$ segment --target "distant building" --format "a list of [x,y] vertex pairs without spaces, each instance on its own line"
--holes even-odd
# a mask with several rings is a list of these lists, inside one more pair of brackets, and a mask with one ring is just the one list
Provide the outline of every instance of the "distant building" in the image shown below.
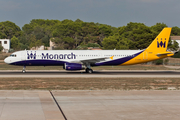
[[44,50],[45,46],[44,48],[44,45],[42,45],[38,47],[33,47],[29,50]]
[[56,47],[56,44],[50,40],[50,47]]
[[8,53],[10,49],[10,39],[0,39],[0,43],[3,47],[2,53],[3,52],[4,52]]
[[54,41],[53,43],[50,39],[50,47],[46,47],[43,45],[42,45],[38,47],[33,47],[29,50],[53,50],[54,48],[55,46],[56,48]]
[[174,41],[176,41],[179,45],[179,49],[180,47],[180,36],[171,36],[171,40]]
[[[39,46],[35,47],[33,47],[29,50],[55,50],[53,49],[57,47],[57,45],[53,42],[51,40],[51,38],[49,43],[50,47],[46,47],[43,45],[42,45],[38,47]],[[88,47],[88,50],[103,50],[101,48],[97,47]],[[53,37],[52,39],[54,39]]]

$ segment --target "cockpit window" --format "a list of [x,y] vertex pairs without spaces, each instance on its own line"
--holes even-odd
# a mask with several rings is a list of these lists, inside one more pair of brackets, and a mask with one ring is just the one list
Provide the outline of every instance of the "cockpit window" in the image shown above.
[[16,54],[11,54],[10,57],[16,57]]

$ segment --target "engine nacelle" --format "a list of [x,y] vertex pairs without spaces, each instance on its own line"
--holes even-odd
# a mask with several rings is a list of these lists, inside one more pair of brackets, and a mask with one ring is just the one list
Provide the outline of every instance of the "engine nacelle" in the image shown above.
[[81,64],[75,63],[65,63],[63,67],[65,70],[80,70],[85,69],[85,66]]

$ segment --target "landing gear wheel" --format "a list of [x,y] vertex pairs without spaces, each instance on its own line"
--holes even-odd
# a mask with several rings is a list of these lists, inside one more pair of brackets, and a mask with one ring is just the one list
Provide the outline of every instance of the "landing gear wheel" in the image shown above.
[[88,68],[86,69],[86,73],[93,73],[93,70]]
[[26,73],[26,71],[24,70],[22,70],[22,73]]
[[88,73],[93,73],[93,70],[91,69],[89,69]]
[[26,73],[26,66],[24,66],[22,72],[22,73]]

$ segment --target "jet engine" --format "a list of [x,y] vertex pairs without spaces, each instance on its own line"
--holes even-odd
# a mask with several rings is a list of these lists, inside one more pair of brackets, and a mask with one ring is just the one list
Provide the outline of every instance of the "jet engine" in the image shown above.
[[85,69],[85,66],[81,64],[75,63],[65,63],[63,67],[63,69],[68,70],[81,70]]

